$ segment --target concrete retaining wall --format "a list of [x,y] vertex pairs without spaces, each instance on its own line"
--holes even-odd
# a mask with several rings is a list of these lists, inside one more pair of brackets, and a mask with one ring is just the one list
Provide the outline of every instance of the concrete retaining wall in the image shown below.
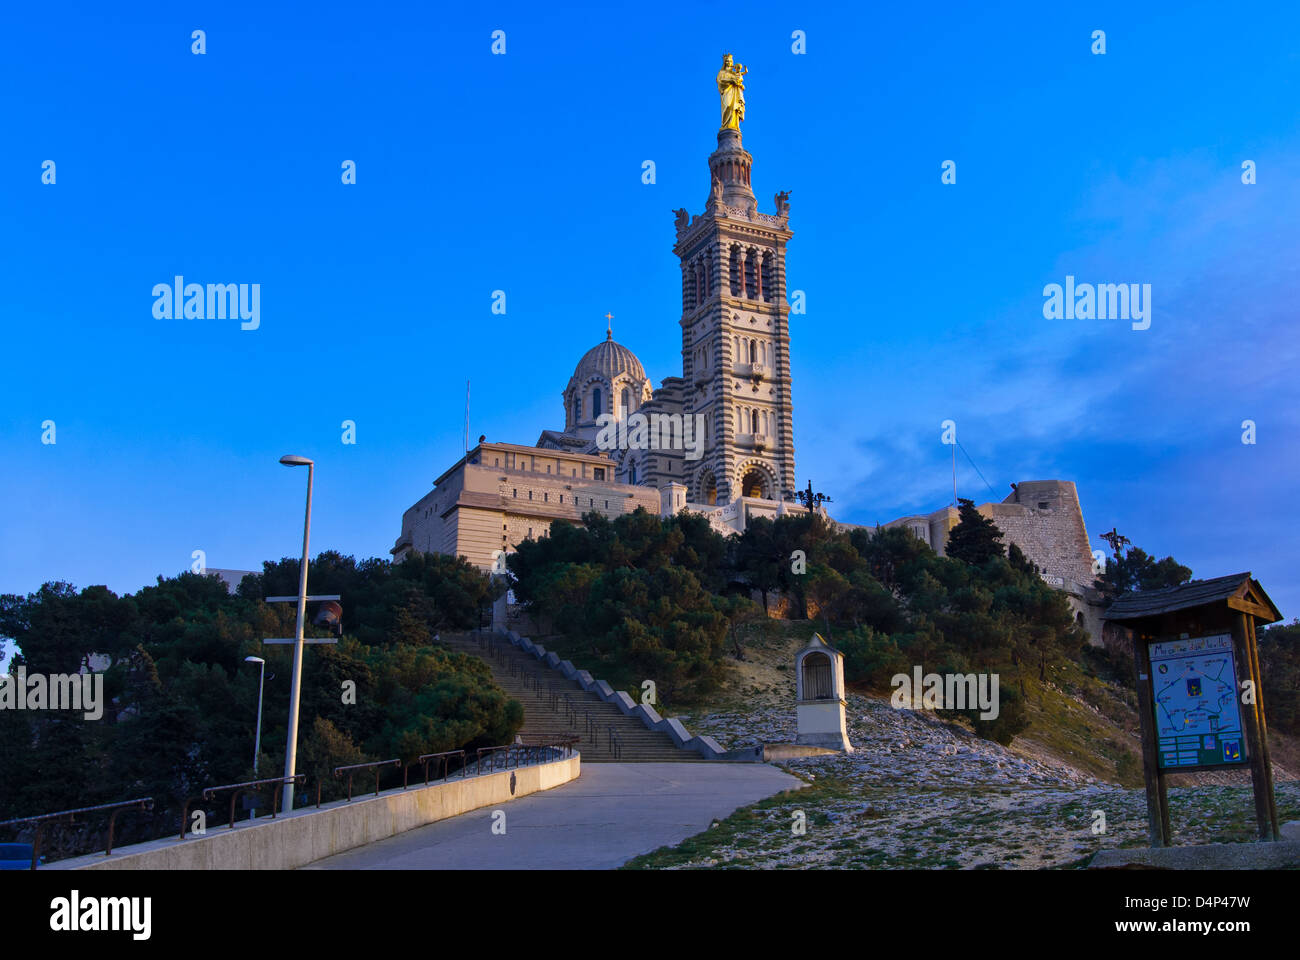
[[218,870],[291,869],[455,815],[561,785],[579,777],[580,757],[576,754],[570,758],[401,790],[387,791],[379,795],[299,810],[291,815],[237,825],[233,830],[223,826],[209,827],[206,836],[168,839],[124,847],[107,858],[101,854],[60,861],[42,869],[149,870]]

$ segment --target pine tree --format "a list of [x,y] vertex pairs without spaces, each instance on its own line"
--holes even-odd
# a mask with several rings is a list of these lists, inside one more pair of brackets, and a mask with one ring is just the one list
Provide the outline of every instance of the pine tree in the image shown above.
[[1002,533],[992,520],[980,515],[971,499],[959,498],[959,523],[950,530],[947,547],[947,556],[977,566],[984,564],[990,558],[1003,555]]

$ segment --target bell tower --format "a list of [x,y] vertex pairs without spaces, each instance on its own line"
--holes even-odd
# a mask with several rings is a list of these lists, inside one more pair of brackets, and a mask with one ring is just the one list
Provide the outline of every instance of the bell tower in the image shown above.
[[781,502],[796,490],[794,460],[785,259],[789,214],[788,191],[775,195],[775,213],[760,213],[751,184],[753,156],[743,148],[739,122],[744,117],[743,76],[746,69],[726,58],[717,80],[723,100],[723,126],[717,133],[717,148],[709,158],[711,186],[703,215],[691,216],[685,209],[677,211],[676,253],[682,269],[682,307],[683,413],[705,415],[705,446],[701,460],[685,462],[685,481],[691,503],[723,505],[747,495]]

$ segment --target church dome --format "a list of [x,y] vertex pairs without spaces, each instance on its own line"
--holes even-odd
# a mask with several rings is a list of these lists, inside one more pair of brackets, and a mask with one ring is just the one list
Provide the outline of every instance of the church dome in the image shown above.
[[606,341],[600,343],[586,352],[576,367],[573,378],[580,383],[592,377],[599,377],[611,382],[616,375],[625,374],[638,381],[645,380],[644,368],[631,350],[612,340],[612,332],[608,332]]

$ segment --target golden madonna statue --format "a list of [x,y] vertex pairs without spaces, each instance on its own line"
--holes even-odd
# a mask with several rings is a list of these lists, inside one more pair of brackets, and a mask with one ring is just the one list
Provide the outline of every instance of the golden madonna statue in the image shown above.
[[745,117],[744,83],[743,78],[748,69],[740,64],[734,62],[731,53],[723,56],[723,65],[717,76],[717,86],[721,96],[722,118],[721,129],[729,129],[740,130],[740,123]]

